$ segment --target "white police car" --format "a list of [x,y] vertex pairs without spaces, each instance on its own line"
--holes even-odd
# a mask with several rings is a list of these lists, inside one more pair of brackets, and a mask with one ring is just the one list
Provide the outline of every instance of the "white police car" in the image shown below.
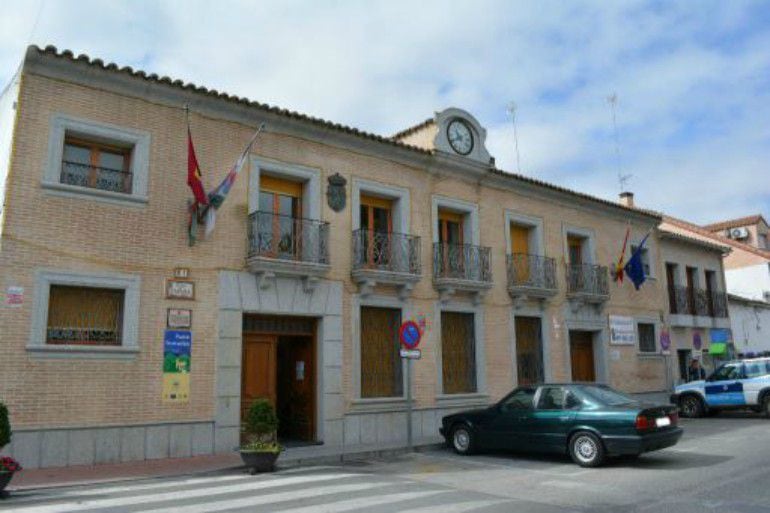
[[756,358],[729,362],[720,366],[705,380],[695,381],[677,386],[670,402],[678,405],[682,416],[692,418],[728,409],[750,408],[770,418],[770,358]]

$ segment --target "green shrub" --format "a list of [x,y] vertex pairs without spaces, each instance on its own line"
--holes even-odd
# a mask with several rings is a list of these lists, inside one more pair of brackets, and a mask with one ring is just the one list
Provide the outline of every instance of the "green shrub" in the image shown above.
[[249,407],[243,420],[243,430],[246,434],[249,441],[247,445],[251,445],[254,451],[260,443],[271,442],[275,443],[278,424],[278,419],[274,409],[267,399],[258,399]]
[[0,401],[0,449],[9,444],[11,440],[11,429],[9,420],[9,416],[7,407]]

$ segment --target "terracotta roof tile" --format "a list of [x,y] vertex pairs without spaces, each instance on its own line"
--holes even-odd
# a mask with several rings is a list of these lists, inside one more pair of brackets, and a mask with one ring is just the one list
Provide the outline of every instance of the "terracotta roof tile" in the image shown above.
[[743,250],[757,255],[766,258],[770,259],[770,250],[763,250],[710,231],[701,226],[676,218],[664,215],[663,221],[687,230],[690,230],[702,236],[707,237],[715,241],[716,243]]
[[728,229],[738,227],[754,225],[760,222],[768,223],[761,214],[723,221],[702,226],[705,229],[714,232]]

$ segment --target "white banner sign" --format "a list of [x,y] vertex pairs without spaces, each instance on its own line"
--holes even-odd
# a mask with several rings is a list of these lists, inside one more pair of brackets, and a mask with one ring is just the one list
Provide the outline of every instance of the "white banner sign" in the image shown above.
[[636,326],[633,318],[624,316],[609,316],[610,335],[610,345],[636,345],[637,343]]

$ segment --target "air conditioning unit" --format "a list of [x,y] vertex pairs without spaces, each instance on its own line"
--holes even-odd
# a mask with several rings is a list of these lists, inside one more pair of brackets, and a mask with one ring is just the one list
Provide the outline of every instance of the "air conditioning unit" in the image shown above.
[[733,228],[729,230],[728,234],[729,238],[735,239],[739,240],[748,238],[749,234],[747,227],[740,227],[738,228]]

